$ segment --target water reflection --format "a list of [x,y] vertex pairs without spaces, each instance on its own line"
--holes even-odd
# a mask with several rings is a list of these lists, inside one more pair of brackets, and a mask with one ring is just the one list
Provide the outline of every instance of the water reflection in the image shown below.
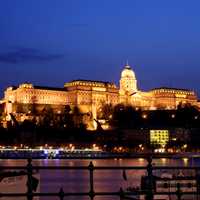
[[187,158],[183,158],[184,166],[188,166],[189,159]]
[[[89,192],[89,175],[88,171],[84,170],[53,170],[40,170],[41,184],[40,192],[58,192],[61,187],[63,188],[65,192]],[[112,191],[114,192],[119,191],[120,187],[125,188],[132,186],[139,186],[141,177],[143,175],[146,173],[144,170],[126,170],[126,175],[127,179],[125,181],[121,170],[105,170],[101,171],[97,170],[94,172],[94,176],[95,184],[94,182],[95,192]],[[33,160],[33,165],[42,166],[88,166],[91,160],[95,166],[146,166],[147,164],[146,160],[141,158],[137,159],[107,159],[85,160],[47,160]],[[171,159],[164,158],[160,159],[153,159],[153,165],[160,166],[190,166],[188,165],[199,166],[199,159],[192,160],[184,158],[182,159]],[[27,164],[26,160],[1,160],[1,165],[4,165],[8,166],[15,165],[19,166]],[[115,200],[120,199],[117,197],[95,197],[95,200]],[[90,198],[86,197],[66,197],[66,199],[73,200],[86,200]],[[46,197],[45,199],[43,196],[42,200],[56,199],[54,198]]]

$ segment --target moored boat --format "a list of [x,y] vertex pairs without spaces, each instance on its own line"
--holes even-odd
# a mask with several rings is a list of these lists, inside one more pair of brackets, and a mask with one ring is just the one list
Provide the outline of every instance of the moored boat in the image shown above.
[[[191,175],[184,175],[182,171],[178,171],[180,172],[177,174],[171,174],[167,172],[162,173],[158,176],[152,176],[151,178],[147,176],[142,176],[141,179],[141,183],[140,187],[130,187],[130,186],[125,189],[125,192],[130,192],[130,195],[125,196],[122,200],[128,199],[141,200],[145,200],[147,195],[151,195],[152,193],[153,199],[154,200],[174,200],[178,199],[179,194],[183,200],[187,200],[200,199],[197,195],[199,191],[198,190],[198,189],[200,185],[200,180],[198,175],[193,176]],[[187,195],[183,195],[183,193],[188,193]]]
[[[0,193],[26,193],[27,191],[27,178],[28,180],[27,172],[23,171],[6,171],[0,173]],[[36,192],[40,192],[40,177],[39,173],[34,173],[32,176],[32,185],[33,193]],[[20,200],[27,200],[27,197],[23,196],[24,197],[8,197],[10,198],[3,196],[5,197],[1,197],[1,200],[15,199]],[[34,197],[34,200],[39,200],[39,197]]]

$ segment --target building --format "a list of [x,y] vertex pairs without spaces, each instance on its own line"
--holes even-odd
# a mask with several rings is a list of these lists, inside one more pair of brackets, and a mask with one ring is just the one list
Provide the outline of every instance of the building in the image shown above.
[[155,145],[159,145],[164,148],[165,146],[169,141],[169,130],[150,130],[150,144]]
[[199,107],[200,105],[197,96],[194,91],[190,90],[173,88],[162,87],[160,88],[156,88],[146,92],[142,91],[140,91],[137,87],[137,80],[134,72],[131,68],[130,66],[126,65],[122,71],[121,75],[119,93],[119,102],[121,103],[130,104],[136,107],[137,107],[141,108],[145,110],[166,109],[176,109],[179,104],[182,103],[184,104],[189,103],[192,105]]
[[[197,97],[194,91],[190,90],[162,87],[164,88],[156,88],[146,92],[138,90],[136,75],[129,65],[125,65],[125,66],[121,73],[120,86],[118,87],[113,83],[108,82],[85,80],[76,80],[65,83],[63,88],[43,87],[34,85],[30,83],[24,83],[16,87],[8,87],[5,91],[4,97],[2,101],[5,104],[4,109],[6,114],[13,113],[17,116],[22,116],[21,120],[25,119],[21,113],[31,113],[33,105],[36,106],[39,111],[43,110],[46,105],[51,106],[55,112],[59,112],[66,105],[75,106],[79,107],[82,113],[90,113],[93,119],[96,119],[98,112],[104,104],[110,104],[115,105],[121,103],[127,105],[131,105],[145,110],[166,109],[176,109],[179,103],[189,103],[192,105],[200,107]],[[23,107],[23,112],[20,108]],[[96,126],[94,122],[94,128]]]

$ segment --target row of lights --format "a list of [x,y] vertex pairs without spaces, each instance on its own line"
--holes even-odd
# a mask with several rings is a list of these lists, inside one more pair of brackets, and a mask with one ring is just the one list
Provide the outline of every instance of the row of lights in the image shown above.
[[[142,118],[145,119],[149,118],[148,117],[148,115],[146,114],[142,114]],[[174,119],[176,116],[175,114],[172,114],[171,117],[172,118]],[[198,118],[198,116],[194,116],[194,119],[197,120]]]
[[[9,149],[16,150],[20,149],[33,150],[38,150],[36,149],[43,150],[52,150],[56,149],[55,147],[51,146],[50,146],[47,144],[43,145],[45,146],[34,147],[36,148],[31,148],[28,146],[21,144],[18,146],[0,146],[0,149],[5,149],[3,150]],[[75,150],[75,146],[74,144],[70,144],[67,146],[59,148],[59,150],[69,150],[73,151]],[[86,151],[88,150],[99,151],[102,149],[98,146],[96,145],[98,144],[93,144],[91,148],[87,148],[83,149],[86,150]]]

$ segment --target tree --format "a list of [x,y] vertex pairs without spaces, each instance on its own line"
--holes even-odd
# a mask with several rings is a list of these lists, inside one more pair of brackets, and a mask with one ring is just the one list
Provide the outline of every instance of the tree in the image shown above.
[[176,120],[177,118],[177,124],[182,127],[189,128],[191,128],[198,125],[200,124],[195,122],[199,121],[199,117],[200,115],[198,109],[190,104],[179,104],[178,107],[176,114],[177,115]]
[[130,106],[124,106],[123,104],[119,104],[114,107],[114,108],[112,120],[111,124],[119,128],[134,128],[139,127],[140,123],[140,117],[141,119],[140,112],[141,111],[137,111],[134,107]]
[[83,116],[81,112],[80,111],[80,110],[76,105],[73,109],[73,113],[72,111],[74,126],[75,128],[79,128],[82,127],[83,123],[82,116]]
[[27,144],[33,146],[35,144],[36,140],[36,132],[35,134],[36,128],[36,124],[32,121],[28,120],[24,120],[20,126],[20,143]]
[[73,119],[71,111],[72,113],[72,111],[69,105],[66,105],[63,110],[62,116],[62,120],[61,125],[62,126],[65,128],[72,129],[74,126]]
[[42,111],[41,114],[41,124],[44,128],[53,127],[54,125],[54,113],[52,107],[50,105],[46,105]]
[[112,118],[112,113],[113,115],[114,108],[112,104],[103,104],[100,108],[98,114],[97,112],[98,118],[98,119],[102,119],[109,120]]

